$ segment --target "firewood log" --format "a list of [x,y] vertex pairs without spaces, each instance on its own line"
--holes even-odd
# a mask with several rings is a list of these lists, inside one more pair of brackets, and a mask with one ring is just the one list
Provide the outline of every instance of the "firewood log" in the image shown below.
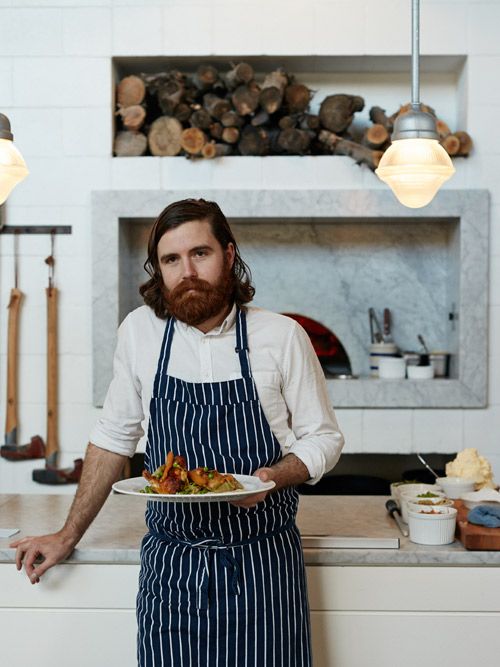
[[298,115],[286,115],[281,118],[278,122],[278,125],[281,130],[283,130],[297,127],[298,121]]
[[140,129],[144,123],[146,116],[146,112],[143,106],[139,105],[135,105],[127,107],[122,107],[115,113],[121,116],[123,125],[128,130],[136,131]]
[[198,155],[207,141],[206,136],[200,128],[192,127],[182,131],[181,136],[181,146],[184,151],[190,155]]
[[249,83],[254,77],[254,71],[251,65],[242,61],[236,65],[228,72],[222,76],[228,90],[233,90],[239,86],[239,85]]
[[187,104],[182,102],[176,106],[173,113],[173,116],[182,123],[187,122],[192,114],[192,108]]
[[271,86],[262,90],[259,97],[259,103],[263,110],[269,114],[273,114],[281,107],[283,100],[283,94],[277,87]]
[[238,128],[234,127],[224,127],[222,134],[222,140],[227,143],[232,144],[236,144],[238,141],[240,136],[240,132]]
[[325,128],[337,134],[347,129],[352,122],[354,113],[360,111],[364,108],[364,101],[362,97],[344,94],[331,95],[326,97],[321,104],[319,114],[321,125]]
[[230,101],[226,99],[220,97],[212,93],[208,93],[203,96],[203,105],[207,112],[216,120],[220,120],[226,112],[230,111],[231,107]]
[[232,94],[231,99],[234,107],[240,116],[245,116],[254,112],[258,106],[260,93],[259,89],[254,87],[252,88],[248,85],[240,85]]
[[319,139],[333,154],[346,155],[353,158],[357,164],[363,163],[368,165],[370,169],[375,170],[378,165],[383,154],[383,151],[372,150],[367,147],[352,141],[339,137],[334,133],[322,130],[319,135]]
[[375,106],[370,109],[369,114],[370,120],[375,124],[379,124],[385,127],[389,133],[393,131],[393,123],[389,117],[387,117],[385,109]]
[[182,126],[180,122],[175,118],[167,116],[161,116],[154,121],[151,125],[148,136],[149,147],[152,155],[159,156],[171,156],[178,155],[181,149],[181,142]]
[[289,128],[280,132],[278,139],[278,146],[285,152],[291,154],[304,154],[309,147],[311,139],[311,134],[315,134],[304,130],[293,128]]
[[450,134],[442,139],[440,143],[449,155],[453,156],[457,155],[460,149],[460,142],[459,138],[454,135],[450,133]]
[[267,155],[269,151],[269,137],[266,131],[261,128],[257,128],[250,126],[246,126],[243,131],[238,146],[239,151],[241,155],[250,156],[260,156]]
[[146,152],[148,141],[147,137],[143,134],[139,132],[129,131],[118,132],[114,140],[113,151],[116,157],[131,157],[144,155]]
[[266,75],[265,79],[261,86],[261,89],[264,90],[268,88],[276,88],[280,91],[283,96],[285,89],[289,82],[289,78],[283,68],[278,68],[278,69]]
[[370,148],[375,149],[379,148],[385,145],[389,140],[389,133],[385,126],[379,123],[375,123],[370,127],[366,128],[364,134],[363,138],[362,143]]
[[222,124],[218,122],[211,124],[209,129],[210,137],[214,139],[219,140],[222,138],[223,129],[224,129]]
[[216,157],[226,156],[232,154],[233,150],[232,146],[226,144],[222,144],[213,142],[209,142],[202,147],[201,154],[204,158],[208,159],[212,159]]
[[285,103],[290,113],[298,113],[305,112],[308,108],[313,94],[311,90],[302,84],[291,84],[286,87],[285,92]]
[[459,139],[460,147],[457,156],[467,157],[471,151],[473,146],[472,140],[470,136],[467,132],[463,131],[458,131],[453,134]]
[[190,117],[189,121],[192,127],[196,127],[205,130],[209,129],[213,122],[213,120],[209,113],[203,108],[199,108],[192,113]]
[[123,107],[127,107],[141,104],[144,99],[146,91],[146,86],[141,78],[137,76],[132,75],[124,78],[117,84],[117,103]]
[[270,119],[269,114],[264,110],[262,110],[259,112],[252,118],[251,123],[252,126],[257,127],[261,125],[264,125],[268,123]]
[[320,120],[318,115],[310,114],[304,114],[301,118],[299,124],[299,128],[306,130],[318,130],[320,126]]
[[172,78],[167,80],[159,86],[157,93],[158,103],[164,115],[173,115],[175,109],[182,100],[184,93],[184,86],[177,78]]
[[195,74],[193,75],[192,80],[194,84],[197,89],[202,91],[206,91],[213,88],[218,79],[218,72],[216,68],[210,65],[206,64],[201,64],[198,68]]
[[221,124],[225,127],[242,127],[245,121],[239,114],[232,110],[230,110],[223,114],[221,118]]
[[441,140],[451,134],[451,131],[448,125],[443,121],[439,119],[436,122],[436,130]]

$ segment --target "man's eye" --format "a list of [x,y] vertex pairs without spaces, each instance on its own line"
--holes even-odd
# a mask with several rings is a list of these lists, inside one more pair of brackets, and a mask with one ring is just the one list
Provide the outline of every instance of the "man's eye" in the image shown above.
[[201,256],[205,256],[206,255],[206,251],[200,250],[196,252],[196,256],[201,257]]
[[174,257],[166,257],[164,261],[165,264],[171,264],[175,262],[176,260],[176,258]]

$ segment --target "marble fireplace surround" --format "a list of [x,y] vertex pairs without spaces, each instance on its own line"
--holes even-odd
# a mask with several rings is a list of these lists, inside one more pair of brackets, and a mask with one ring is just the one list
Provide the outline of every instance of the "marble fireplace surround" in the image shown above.
[[488,246],[489,197],[486,190],[444,190],[424,209],[411,210],[400,205],[389,191],[381,190],[197,190],[133,190],[97,191],[92,193],[93,297],[93,398],[95,406],[101,406],[112,375],[112,364],[117,328],[127,309],[127,302],[122,293],[127,277],[127,267],[122,265],[124,248],[123,226],[151,222],[168,203],[188,197],[202,197],[217,201],[231,222],[240,225],[251,223],[293,226],[294,223],[316,225],[388,223],[439,224],[449,229],[451,251],[456,255],[452,279],[456,287],[455,302],[458,319],[456,332],[448,342],[455,355],[455,371],[450,379],[388,381],[362,377],[351,380],[326,380],[333,403],[340,408],[476,408],[485,406],[487,399],[487,364]]

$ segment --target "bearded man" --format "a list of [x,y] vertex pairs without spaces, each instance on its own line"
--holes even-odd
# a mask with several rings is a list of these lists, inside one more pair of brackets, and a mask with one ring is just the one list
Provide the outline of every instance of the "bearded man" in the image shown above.
[[[311,665],[309,613],[301,541],[295,522],[298,502],[297,485],[307,481],[314,484],[337,463],[344,442],[327,395],[323,373],[306,333],[293,319],[247,305],[254,296],[251,278],[223,212],[214,202],[189,199],[170,204],[159,216],[151,230],[145,267],[151,279],[139,289],[146,304],[130,313],[120,326],[113,375],[101,416],[91,434],[80,484],[65,526],[56,534],[16,542],[18,569],[23,563],[32,583],[72,551],[104,503],[127,458],[133,455],[143,432],[141,423],[148,423],[144,467],[153,472],[171,451],[185,458],[188,469],[203,467],[275,481],[274,489],[231,502],[147,502],[146,519],[148,531],[141,544],[141,567],[137,600],[138,662],[142,667],[192,665],[203,667],[258,665],[264,666],[307,667]],[[44,562],[34,564],[40,554]]]

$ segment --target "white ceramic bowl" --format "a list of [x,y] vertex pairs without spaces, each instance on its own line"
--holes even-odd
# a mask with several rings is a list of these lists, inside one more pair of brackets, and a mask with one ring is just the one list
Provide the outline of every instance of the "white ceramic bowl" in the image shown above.
[[494,489],[484,488],[476,492],[473,492],[462,494],[461,499],[469,510],[481,505],[485,505],[500,508],[500,493]]
[[402,492],[413,492],[416,494],[423,492],[429,491],[442,490],[437,484],[415,483],[416,482],[408,483],[401,483],[395,482],[390,485],[391,495],[396,502],[400,505],[400,497]]
[[418,491],[402,491],[400,494],[400,505],[402,517],[404,522],[408,524],[408,502],[415,502],[419,500],[419,494],[431,492],[438,498],[445,498],[445,494],[441,491],[434,488],[429,489]]
[[427,366],[408,366],[407,369],[408,379],[432,379],[434,376],[434,369],[432,365]]
[[379,377],[382,379],[404,379],[406,375],[406,363],[404,359],[400,357],[380,357],[378,363]]
[[408,513],[409,519],[409,536],[411,541],[418,544],[435,545],[443,545],[453,543],[456,524],[457,510],[452,507],[428,507],[423,507],[417,512],[411,511]]
[[474,480],[460,477],[443,477],[436,480],[438,484],[442,487],[447,497],[453,499],[459,499],[463,494],[471,492],[475,490],[475,484]]
[[406,503],[407,507],[407,513],[412,512],[410,511],[416,512],[420,511],[424,507],[453,507],[455,501],[442,497],[437,498],[431,498],[416,500],[408,499]]

